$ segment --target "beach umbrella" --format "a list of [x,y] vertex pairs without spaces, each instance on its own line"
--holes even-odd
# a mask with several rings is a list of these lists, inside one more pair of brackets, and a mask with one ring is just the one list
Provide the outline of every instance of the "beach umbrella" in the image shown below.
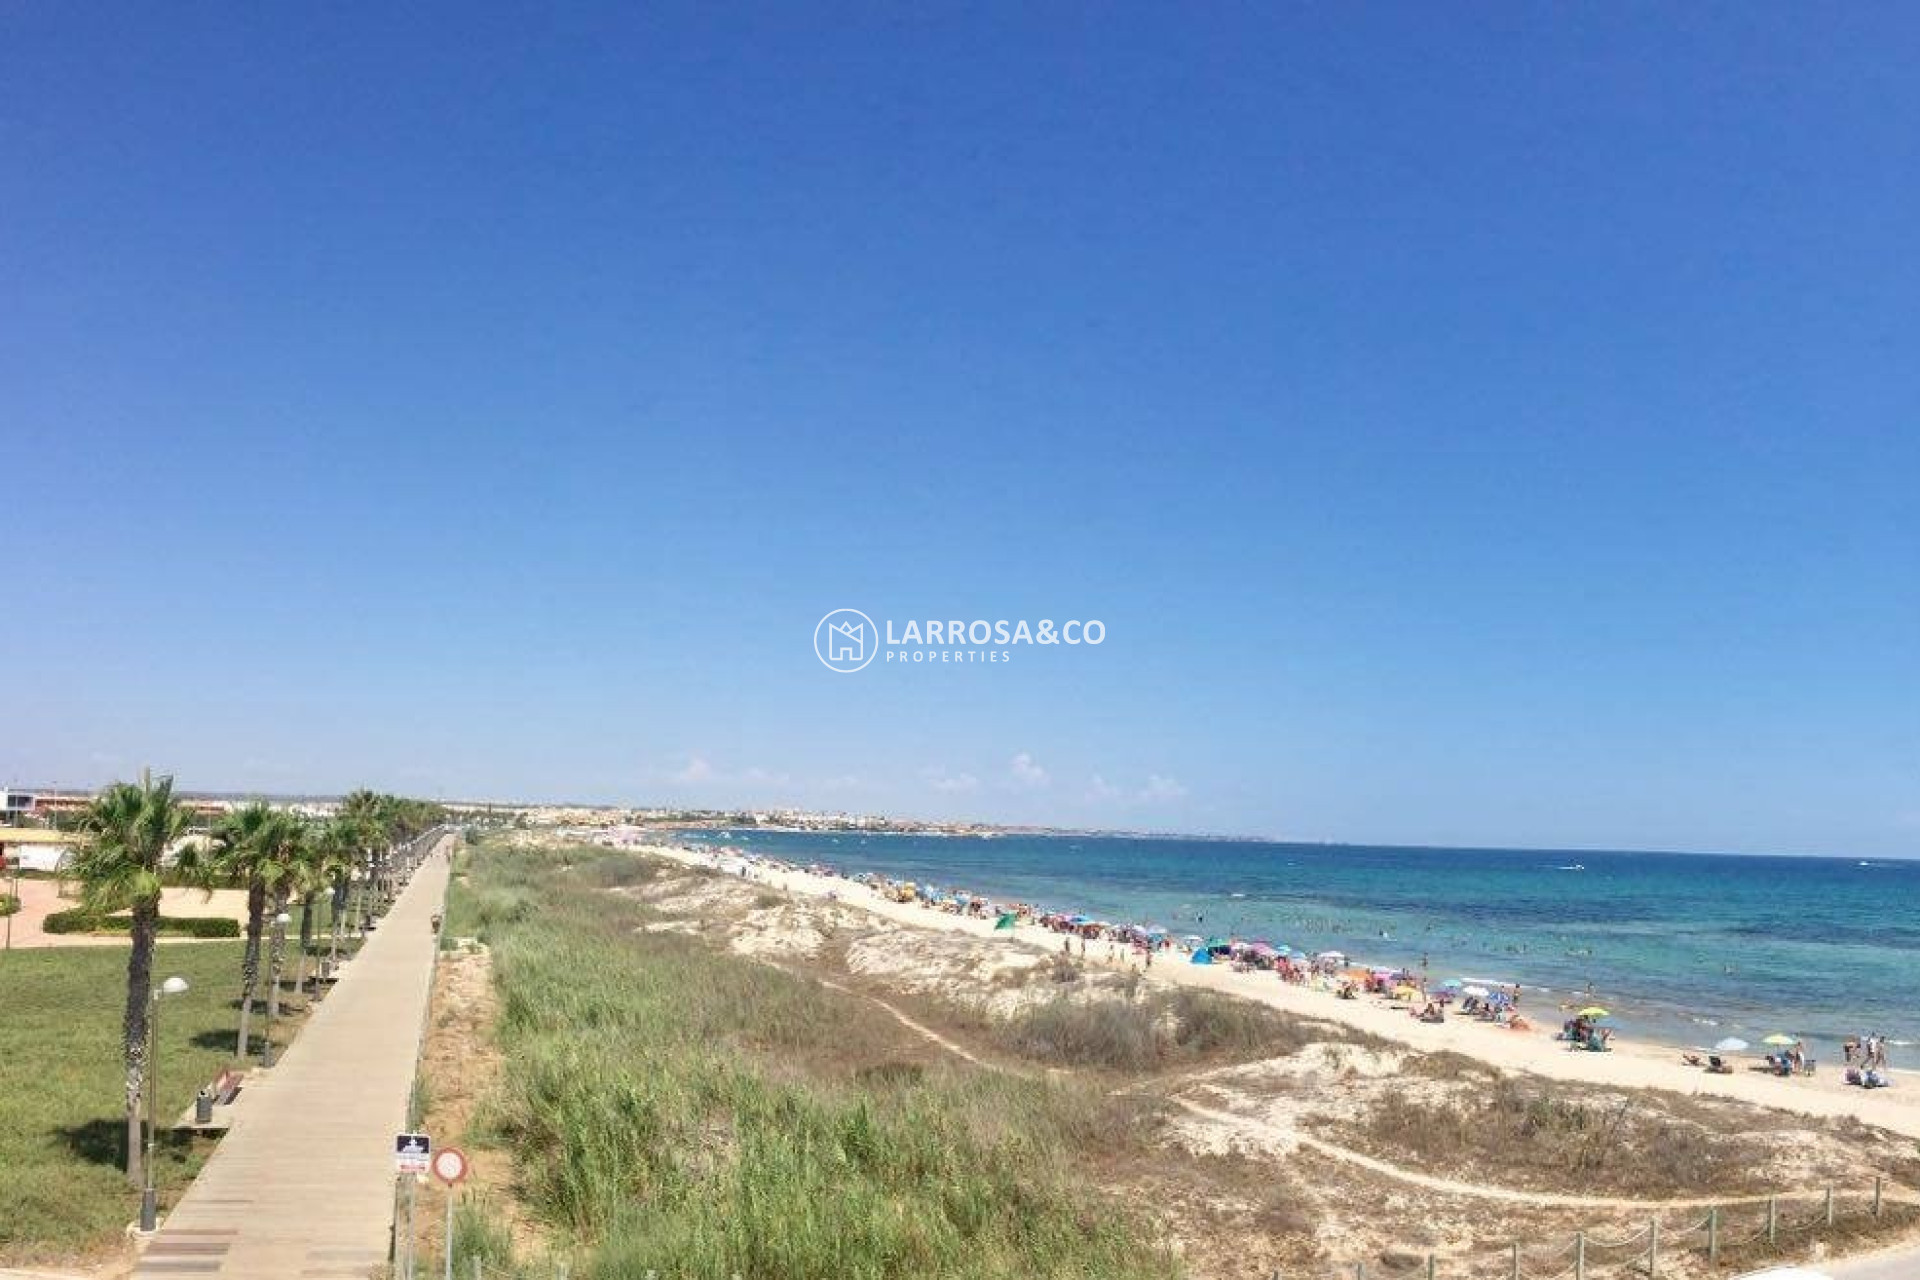
[[1484,999],[1488,997],[1489,993],[1488,988],[1478,985],[1467,986],[1463,990],[1463,994],[1467,996],[1479,999]]
[[1591,1019],[1606,1018],[1610,1016],[1609,1010],[1596,1005],[1584,1008],[1578,1011],[1578,1017]]
[[1441,982],[1439,985],[1442,989],[1453,990],[1458,990],[1462,988],[1464,984],[1462,979],[1458,978],[1450,978]]
[[1763,1044],[1779,1047],[1791,1046],[1800,1043],[1796,1037],[1782,1033],[1775,1033],[1763,1038]]
[[1720,1052],[1740,1052],[1749,1049],[1750,1045],[1744,1040],[1737,1037],[1727,1037],[1714,1044],[1713,1049]]

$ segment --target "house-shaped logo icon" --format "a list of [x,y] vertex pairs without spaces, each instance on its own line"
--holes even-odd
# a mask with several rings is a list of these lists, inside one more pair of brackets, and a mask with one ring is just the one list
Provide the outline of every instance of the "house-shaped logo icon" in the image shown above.
[[831,670],[842,674],[858,671],[871,662],[878,649],[879,632],[867,615],[856,609],[837,609],[823,617],[816,626],[814,641],[816,656]]
[[829,628],[829,661],[834,662],[860,662],[864,659],[865,637],[865,628],[857,622],[843,621],[831,624]]

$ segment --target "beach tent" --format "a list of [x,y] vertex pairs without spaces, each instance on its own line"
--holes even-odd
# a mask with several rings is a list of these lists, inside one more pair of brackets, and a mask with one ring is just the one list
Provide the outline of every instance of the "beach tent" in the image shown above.
[[1016,913],[1004,912],[999,915],[995,924],[995,930],[1005,929],[1009,930],[1014,928],[1017,921]]
[[1198,965],[1209,965],[1213,964],[1212,953],[1205,948],[1195,950],[1190,959],[1190,963]]

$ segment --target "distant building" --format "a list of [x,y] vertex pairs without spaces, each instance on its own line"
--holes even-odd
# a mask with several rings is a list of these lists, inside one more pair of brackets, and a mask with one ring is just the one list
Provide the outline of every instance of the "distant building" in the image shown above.
[[85,809],[91,802],[94,796],[90,793],[41,793],[35,797],[32,813],[35,817],[45,819],[60,815],[77,813]]
[[0,829],[0,857],[4,857],[7,867],[41,871],[57,870],[61,860],[77,841],[75,837],[62,832],[33,828]]
[[10,789],[0,789],[0,824],[9,825],[18,825],[34,811],[36,798],[34,793]]

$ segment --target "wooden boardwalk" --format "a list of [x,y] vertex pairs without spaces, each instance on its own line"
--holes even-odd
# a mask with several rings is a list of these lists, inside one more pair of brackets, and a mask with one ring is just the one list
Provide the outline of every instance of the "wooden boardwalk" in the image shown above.
[[203,1170],[148,1244],[134,1272],[135,1280],[190,1280],[201,1276],[251,1280],[364,1280],[387,1262],[394,1197],[393,1138],[404,1129],[436,953],[430,917],[441,909],[447,884],[449,836],[424,863],[274,1069],[250,1072],[230,1129]]

